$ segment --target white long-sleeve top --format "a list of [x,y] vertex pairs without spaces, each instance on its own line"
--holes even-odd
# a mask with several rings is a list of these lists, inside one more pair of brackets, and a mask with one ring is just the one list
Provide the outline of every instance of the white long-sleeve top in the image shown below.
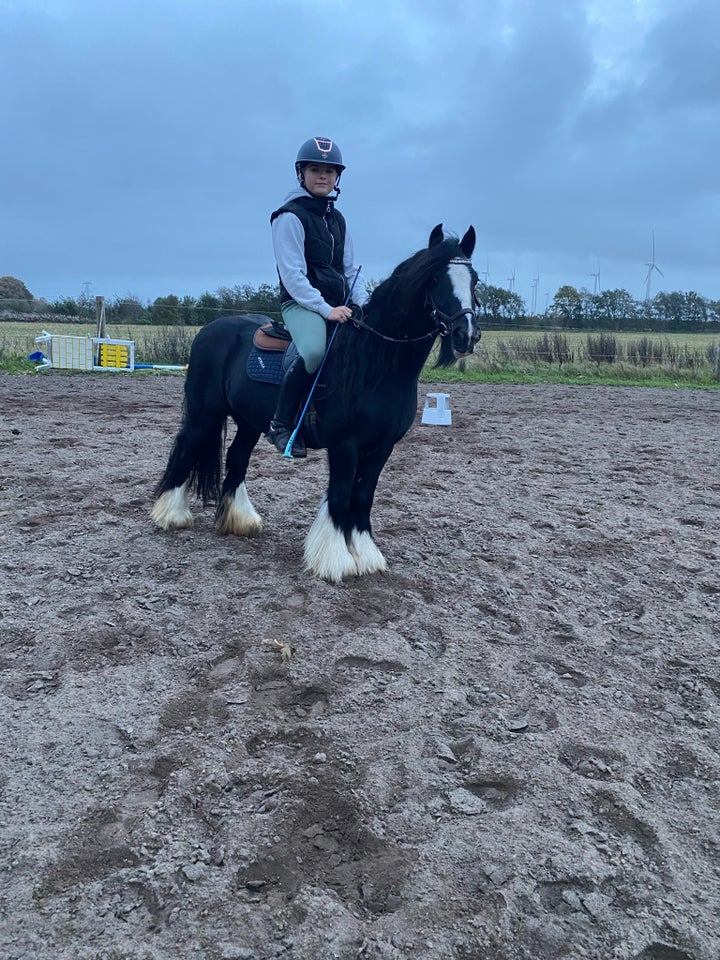
[[[305,230],[299,218],[289,211],[278,215],[272,222],[272,242],[279,275],[283,285],[292,298],[300,305],[327,318],[333,307],[325,301],[320,292],[310,284],[307,275],[307,266],[305,258]],[[355,278],[357,269],[352,238],[346,228],[343,263],[343,270],[349,290]],[[358,277],[352,292],[352,301],[360,305],[366,304],[368,297],[362,278]],[[283,201],[283,205],[296,198],[310,195],[303,188],[297,187],[290,191]]]

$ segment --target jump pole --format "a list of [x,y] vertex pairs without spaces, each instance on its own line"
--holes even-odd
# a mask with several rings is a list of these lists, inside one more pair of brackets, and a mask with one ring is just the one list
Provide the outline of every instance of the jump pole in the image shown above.
[[[340,325],[339,321],[335,326],[328,343],[326,349],[305,403],[301,412],[297,423],[286,445],[283,455],[284,458],[293,459],[292,454],[292,449],[294,442],[302,424],[303,420],[331,347],[335,336]],[[349,302],[361,270],[363,266],[358,266],[356,273],[345,301],[343,305],[347,306]]]

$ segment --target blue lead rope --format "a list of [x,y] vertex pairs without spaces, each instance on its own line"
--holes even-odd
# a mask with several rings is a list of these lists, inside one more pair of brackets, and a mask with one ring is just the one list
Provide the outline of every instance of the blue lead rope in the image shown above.
[[[292,454],[293,445],[301,426],[309,405],[316,386],[340,324],[338,321],[335,326],[328,343],[320,365],[297,423],[287,443],[282,457],[293,459]],[[347,306],[351,297],[362,267],[360,265],[357,270],[346,299],[343,305]]]

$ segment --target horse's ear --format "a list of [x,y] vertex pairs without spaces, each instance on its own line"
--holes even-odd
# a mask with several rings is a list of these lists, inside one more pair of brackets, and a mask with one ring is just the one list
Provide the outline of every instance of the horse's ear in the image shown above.
[[428,246],[431,247],[443,241],[444,237],[442,228],[444,224],[440,223],[434,227],[430,235],[429,242]]
[[468,230],[461,240],[460,245],[463,252],[468,259],[470,259],[474,250],[476,241],[476,234],[473,226],[470,226]]

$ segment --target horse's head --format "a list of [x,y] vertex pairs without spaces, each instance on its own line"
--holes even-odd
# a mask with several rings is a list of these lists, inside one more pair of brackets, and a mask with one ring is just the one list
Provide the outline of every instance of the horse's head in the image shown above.
[[[447,263],[434,276],[428,295],[433,317],[439,328],[441,336],[441,344],[438,366],[447,366],[454,360],[472,353],[481,335],[477,314],[477,307],[474,291],[479,279],[470,259],[475,246],[476,237],[474,228],[471,226],[459,242],[455,241],[457,248]],[[428,247],[431,248],[445,240],[441,223],[431,231]]]

